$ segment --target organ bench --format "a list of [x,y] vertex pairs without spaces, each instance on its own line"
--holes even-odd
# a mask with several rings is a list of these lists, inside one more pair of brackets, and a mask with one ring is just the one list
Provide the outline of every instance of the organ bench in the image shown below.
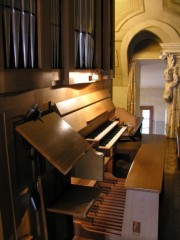
[[154,240],[158,239],[158,225],[159,203],[159,196],[162,190],[163,178],[164,163],[165,155],[165,144],[157,141],[156,145],[155,143],[142,144],[135,157],[125,182],[125,186],[127,190],[123,224],[122,232],[122,236],[124,240],[128,239],[129,240],[133,239],[144,240]]

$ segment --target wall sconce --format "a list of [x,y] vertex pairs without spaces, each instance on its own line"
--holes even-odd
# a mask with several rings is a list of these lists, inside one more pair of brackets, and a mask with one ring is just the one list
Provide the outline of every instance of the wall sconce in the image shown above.
[[89,77],[89,81],[95,81],[99,80],[99,75],[95,74],[96,73],[92,73]]
[[69,72],[69,83],[72,84],[87,83],[94,82],[99,80],[100,76],[94,72]]

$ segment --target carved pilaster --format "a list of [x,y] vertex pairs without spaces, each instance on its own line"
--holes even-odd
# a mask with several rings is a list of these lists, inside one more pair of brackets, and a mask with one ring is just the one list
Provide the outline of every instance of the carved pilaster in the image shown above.
[[167,108],[166,129],[166,135],[171,138],[176,138],[177,132],[177,126],[180,126],[180,43],[163,43],[162,45],[161,43],[162,51],[160,57],[162,60],[166,60],[167,62],[167,66],[164,72],[165,84],[164,94],[163,97],[164,99],[167,103]]

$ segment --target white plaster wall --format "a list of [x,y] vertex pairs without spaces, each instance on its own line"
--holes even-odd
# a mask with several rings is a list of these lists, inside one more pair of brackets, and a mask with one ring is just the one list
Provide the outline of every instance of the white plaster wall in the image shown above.
[[163,98],[164,88],[165,83],[164,76],[164,70],[166,66],[166,61],[156,60],[147,60],[145,61],[140,61],[141,68],[140,69],[140,106],[144,106],[148,105],[154,107],[154,114],[153,121],[165,121],[165,115],[166,103]]
[[154,108],[154,112],[153,121],[165,121],[165,114],[166,104],[164,100],[163,99],[163,95],[164,89],[156,88],[141,88],[140,91],[140,105],[143,106],[153,106]]
[[127,94],[128,88],[126,87],[117,86],[113,86],[113,103],[114,103],[116,107],[120,107],[126,109],[127,109]]
[[158,88],[141,88],[140,91],[140,105],[142,106],[146,106],[146,105],[155,107],[154,108],[153,123],[153,133],[156,134],[165,134],[165,118],[166,104],[162,97],[163,95],[164,89]]
[[156,134],[165,134],[165,119],[166,103],[163,98],[165,81],[164,78],[164,70],[166,66],[166,62],[165,61],[157,60],[148,60],[144,61],[140,61],[139,63],[141,66],[140,73],[140,106],[153,106],[154,110],[153,121],[153,133]]

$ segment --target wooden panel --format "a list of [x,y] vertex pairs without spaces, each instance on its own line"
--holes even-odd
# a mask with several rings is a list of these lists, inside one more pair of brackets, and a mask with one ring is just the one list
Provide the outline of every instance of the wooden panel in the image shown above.
[[133,163],[129,172],[126,180],[125,185],[127,188],[154,191],[160,192],[161,190],[163,177],[163,173],[165,154],[165,144],[156,142],[158,143],[154,144],[142,144],[137,153],[134,159]]
[[[5,88],[4,74],[3,70],[4,66],[4,49],[3,42],[3,38],[4,37],[0,37],[0,93],[3,93]],[[0,7],[0,17],[1,21],[0,26],[0,30],[1,36],[4,34],[2,34],[3,32],[3,26],[2,22],[3,16],[2,18],[3,14],[3,10],[1,5]]]
[[122,232],[122,239],[129,240],[136,240],[134,239],[143,240],[157,240],[158,238],[158,230],[159,198],[159,194],[154,192],[150,192],[137,190],[132,190],[128,189],[126,193],[126,201],[125,206],[123,223]]
[[114,105],[111,99],[109,98],[108,98],[94,104],[86,107],[76,112],[74,112],[71,114],[64,116],[63,119],[67,122],[77,131],[78,131],[82,129],[87,126],[87,123],[92,121],[94,119],[103,114],[107,112],[110,112],[114,110]]
[[106,90],[100,90],[102,91],[98,91],[87,94],[77,97],[66,100],[61,102],[55,103],[55,108],[60,115],[63,116],[67,115],[68,114],[78,110],[82,108],[92,104],[106,98],[109,98],[110,96],[109,92]]
[[142,123],[143,118],[141,117],[137,117],[128,113],[125,109],[117,107],[115,113],[116,117],[118,117],[121,123],[123,123],[129,126],[129,131],[132,132],[133,130],[133,134],[136,132]]
[[178,159],[180,159],[180,127],[177,127],[177,151]]
[[2,223],[1,214],[1,210],[0,213],[0,240],[4,240],[3,233]]
[[0,90],[0,92],[14,92],[22,91],[40,88],[52,86],[53,74],[53,72],[49,71],[50,72],[46,71],[42,72],[41,70],[30,70],[28,69],[24,70],[20,70],[14,69],[16,70],[5,70],[4,72],[0,72],[0,76],[2,76],[3,77],[5,82],[3,91],[1,91],[1,87]]
[[7,145],[7,130],[6,121],[7,121],[5,113],[0,113],[0,193],[1,199],[0,203],[1,217],[3,232],[4,239],[9,239],[12,235],[15,239],[16,232],[15,234],[16,229],[15,224],[15,218],[14,205],[12,197],[12,188],[10,166],[9,155]]
[[52,212],[58,214],[64,214],[71,215],[79,217],[85,217],[88,210],[94,201],[99,195],[102,189],[95,187],[91,187],[76,185],[70,185],[70,173],[67,177],[63,175],[55,169],[51,169],[44,174],[38,178],[38,184],[40,192],[40,196],[42,205],[43,212],[45,210],[44,214],[46,215],[46,211]]
[[72,185],[71,187],[64,195],[60,197],[54,205],[47,207],[47,211],[55,213],[71,215],[75,217],[86,217],[87,212],[94,201],[99,195],[101,191],[101,189],[97,187],[91,187],[76,185]]
[[110,48],[111,44],[113,44],[111,40],[112,36],[111,27],[114,27],[112,26],[111,25],[111,18],[110,13],[111,15],[110,9],[111,9],[110,5],[110,1],[104,0],[103,0],[102,5],[102,12],[103,10],[102,19],[103,36],[102,39],[102,69],[106,71],[110,69],[111,65],[110,62],[111,58],[110,54],[111,56]]
[[103,153],[95,151],[94,149],[90,149],[89,151],[80,158],[73,168],[71,175],[74,177],[77,177],[85,179],[97,180],[101,181],[103,180],[104,172],[104,157]]
[[35,121],[28,122],[17,127],[16,128],[17,131],[36,149],[55,167],[64,174],[67,174],[71,169],[80,156],[90,147],[89,143],[77,133],[62,119],[56,113],[52,113],[42,117],[42,118]]

